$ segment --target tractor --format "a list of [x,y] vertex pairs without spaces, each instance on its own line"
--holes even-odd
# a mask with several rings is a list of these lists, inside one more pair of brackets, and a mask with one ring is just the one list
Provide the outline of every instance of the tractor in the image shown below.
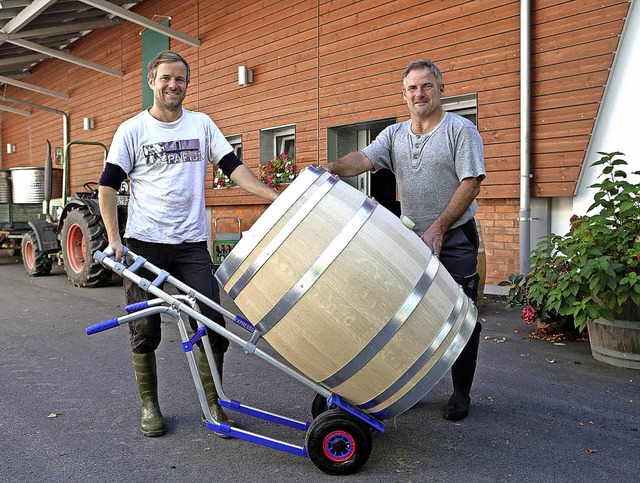
[[[108,245],[107,233],[100,213],[98,201],[98,182],[88,182],[83,185],[84,191],[77,192],[67,200],[69,172],[69,148],[76,144],[100,146],[104,152],[103,164],[109,151],[103,143],[86,141],[73,141],[68,143],[62,154],[63,178],[62,199],[51,199],[51,175],[52,169],[51,146],[47,140],[48,150],[44,173],[44,192],[43,213],[35,220],[28,221],[29,229],[22,237],[21,246],[22,260],[27,273],[32,276],[50,275],[54,261],[63,266],[69,280],[77,287],[94,287],[102,285],[111,280],[112,273],[94,260],[92,255],[97,250],[104,250]],[[121,234],[126,223],[128,199],[128,184],[124,181],[118,193],[118,216]]]

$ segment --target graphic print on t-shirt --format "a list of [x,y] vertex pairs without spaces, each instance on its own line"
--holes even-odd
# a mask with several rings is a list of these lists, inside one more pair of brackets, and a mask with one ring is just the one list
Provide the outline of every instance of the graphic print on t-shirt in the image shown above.
[[201,161],[200,144],[199,138],[198,139],[184,140],[156,143],[142,146],[145,162],[149,167],[157,164],[174,164],[190,162],[196,162]]

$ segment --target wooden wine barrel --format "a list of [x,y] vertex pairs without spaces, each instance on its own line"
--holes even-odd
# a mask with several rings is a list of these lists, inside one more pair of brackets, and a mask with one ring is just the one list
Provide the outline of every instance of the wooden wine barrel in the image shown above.
[[216,273],[217,280],[268,343],[293,366],[310,378],[365,411],[383,419],[391,418],[410,408],[430,390],[450,368],[471,335],[477,316],[476,308],[426,245],[393,214],[322,168],[311,167],[304,170],[244,235]]

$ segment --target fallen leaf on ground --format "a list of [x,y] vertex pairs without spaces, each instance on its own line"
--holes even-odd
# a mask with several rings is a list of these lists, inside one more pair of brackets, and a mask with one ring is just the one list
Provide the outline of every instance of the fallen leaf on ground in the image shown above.
[[506,337],[498,338],[497,337],[485,336],[485,340],[493,340],[497,343],[503,343],[507,341]]
[[597,453],[597,450],[595,449],[586,449],[584,452],[587,454],[593,454]]
[[555,363],[556,361],[555,359],[551,359],[550,361],[550,359],[546,359],[547,361],[547,362],[551,363]]

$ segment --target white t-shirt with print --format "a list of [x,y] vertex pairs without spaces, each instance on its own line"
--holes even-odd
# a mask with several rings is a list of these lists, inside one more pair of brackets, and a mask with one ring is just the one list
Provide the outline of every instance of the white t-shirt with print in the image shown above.
[[169,123],[158,121],[146,110],[121,124],[115,133],[106,162],[120,166],[128,175],[131,182],[127,221],[125,237],[150,242],[172,244],[210,240],[210,228],[206,216],[204,191],[208,161],[215,165],[233,149],[224,136],[208,115],[183,109],[183,114],[177,121]]

